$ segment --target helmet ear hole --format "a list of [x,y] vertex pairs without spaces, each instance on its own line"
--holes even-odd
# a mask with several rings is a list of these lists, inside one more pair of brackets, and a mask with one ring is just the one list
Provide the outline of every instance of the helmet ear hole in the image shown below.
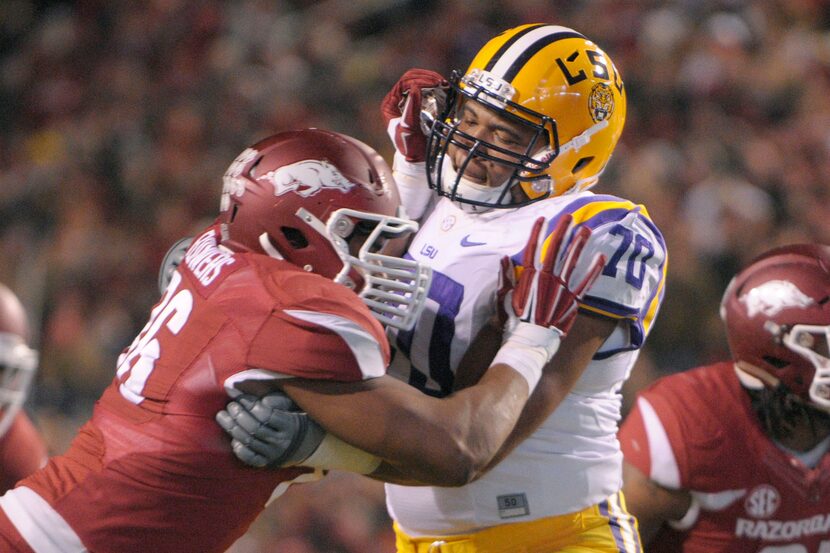
[[301,230],[291,227],[284,226],[280,229],[285,238],[295,250],[306,248],[309,244],[308,240]]
[[584,157],[578,160],[576,164],[573,167],[571,171],[574,175],[575,174],[587,166],[594,158],[594,156],[587,156],[589,157]]
[[249,170],[250,178],[255,178],[259,175],[257,175],[257,171],[258,167],[262,161],[264,156],[259,156],[254,162],[251,166]]
[[229,220],[230,223],[233,223],[237,215],[239,207],[238,204],[233,204],[231,214]]
[[764,361],[777,369],[782,369],[789,365],[789,362],[779,358],[770,356],[763,356]]

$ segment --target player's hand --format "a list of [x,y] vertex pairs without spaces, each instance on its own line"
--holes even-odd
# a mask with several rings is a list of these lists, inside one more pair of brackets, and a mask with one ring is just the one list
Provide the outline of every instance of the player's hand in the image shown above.
[[244,395],[229,403],[224,410],[217,412],[216,421],[232,438],[232,448],[235,455],[244,463],[251,466],[272,468],[300,464],[316,450],[325,435],[325,431],[293,402],[288,396],[280,392],[273,392],[261,398],[249,395]]
[[548,239],[546,252],[537,261],[537,252],[540,248],[540,237],[544,241],[542,230],[545,224],[544,218],[537,219],[532,229],[520,266],[516,268],[508,257],[501,262],[501,276],[498,296],[505,324],[502,345],[493,360],[493,364],[504,364],[513,368],[527,380],[529,393],[533,392],[543,372],[558,350],[562,339],[570,329],[577,313],[578,302],[598,276],[605,262],[604,256],[597,254],[590,263],[584,278],[572,283],[574,271],[591,233],[590,228],[582,227],[575,233],[570,232],[572,216],[566,215],[560,218]]
[[554,330],[561,336],[565,336],[572,326],[577,313],[578,303],[599,275],[605,263],[605,257],[599,253],[595,255],[585,276],[579,282],[572,282],[573,274],[585,246],[591,235],[591,230],[585,226],[580,227],[570,241],[566,243],[571,233],[572,216],[568,214],[560,218],[549,238],[547,251],[537,259],[537,252],[540,248],[540,235],[545,223],[544,218],[539,218],[534,224],[523,257],[520,274],[516,280],[516,270],[509,258],[503,258],[498,298],[508,330],[512,330],[521,322]]
[[426,154],[426,138],[421,125],[421,114],[422,100],[429,95],[437,96],[443,98],[449,85],[447,81],[438,73],[423,69],[409,69],[400,79],[387,94],[382,102],[381,110],[387,124],[387,131],[394,144],[397,151],[404,156],[408,162],[421,162],[425,160]]

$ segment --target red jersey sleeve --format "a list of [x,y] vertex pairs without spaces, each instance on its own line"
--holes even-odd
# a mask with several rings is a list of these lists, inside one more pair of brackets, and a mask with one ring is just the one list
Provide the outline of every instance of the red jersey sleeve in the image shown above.
[[618,436],[626,462],[640,470],[644,474],[648,476],[651,472],[651,458],[648,437],[641,412],[636,403],[630,411],[620,428]]
[[[301,272],[291,272],[273,276],[269,284],[274,285],[278,306],[266,320],[251,341],[246,366],[303,378],[355,381],[384,375],[389,361],[389,345],[382,328],[359,298],[350,290],[321,277]],[[286,301],[286,292],[290,293],[290,301]]]
[[723,451],[737,452],[742,442],[742,429],[748,418],[745,414],[747,399],[737,388],[732,367],[728,362],[690,370],[662,378],[639,394],[634,408],[620,430],[619,437],[626,460],[641,470],[654,481],[668,488],[705,489],[717,485],[724,474],[736,472],[736,468],[723,462]]
[[658,395],[656,401],[652,394],[643,393],[638,398],[634,407],[625,420],[619,432],[619,439],[626,462],[636,467],[652,480],[665,487],[672,489],[682,488],[681,466],[685,457],[683,446],[682,427],[671,409],[665,409],[665,405]]

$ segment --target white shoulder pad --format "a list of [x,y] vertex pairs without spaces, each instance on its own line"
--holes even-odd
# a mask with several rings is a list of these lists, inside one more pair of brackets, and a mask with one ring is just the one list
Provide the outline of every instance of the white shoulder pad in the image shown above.
[[[662,235],[650,219],[644,207],[609,196],[594,196],[593,201],[586,203],[573,211],[575,224],[588,226],[594,231],[584,251],[604,254],[607,261],[599,277],[586,294],[583,305],[587,309],[610,317],[630,320],[632,324],[631,346],[639,347],[647,334],[659,308],[664,292],[667,256],[665,245]],[[586,272],[594,255],[584,255],[575,273],[576,278]]]

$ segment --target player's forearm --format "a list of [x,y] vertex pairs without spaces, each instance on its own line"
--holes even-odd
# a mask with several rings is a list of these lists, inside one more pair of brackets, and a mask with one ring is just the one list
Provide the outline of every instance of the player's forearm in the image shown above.
[[486,371],[497,353],[503,340],[503,327],[495,318],[483,326],[462,357],[456,372],[454,382],[454,390],[460,390],[475,385]]
[[464,485],[478,477],[510,432],[527,399],[528,389],[525,379],[509,366],[499,365],[491,368],[477,386],[440,400],[423,396],[425,403],[417,413],[431,413],[427,416],[415,413],[394,427],[394,436],[389,436],[384,447],[387,457],[369,476],[380,481],[404,485],[429,485],[451,487]]
[[[385,456],[389,464],[397,470],[396,482],[451,487],[464,485],[478,477],[509,434],[527,400],[528,386],[525,379],[509,366],[497,365],[488,371],[477,386],[461,391],[441,400],[424,396],[426,404],[410,417],[396,425],[394,436],[389,436],[389,440],[394,443],[395,455]],[[382,479],[395,473],[373,474]],[[419,413],[430,413],[426,417]]]
[[459,392],[439,403],[443,405],[438,416],[446,421],[428,440],[424,440],[418,447],[431,447],[430,451],[419,450],[407,461],[403,459],[384,462],[369,476],[381,481],[403,485],[423,485],[458,486],[466,484],[482,475],[486,467],[512,429],[527,398],[527,388],[522,378],[510,367],[502,365],[492,367],[485,375],[479,386]]
[[504,441],[498,452],[493,456],[484,472],[491,469],[506,457],[523,441],[533,434],[536,430],[564,400],[572,386],[562,381],[561,376],[554,373],[547,372],[542,378],[536,389],[525,405],[524,409],[509,435]]
[[497,364],[489,368],[477,385],[457,392],[447,400],[454,412],[449,428],[456,440],[466,452],[471,469],[467,477],[469,482],[481,476],[512,431],[524,408],[528,398],[527,382],[513,369],[506,365]]
[[480,472],[509,433],[527,399],[528,387],[527,379],[509,367],[501,366],[488,371],[480,385],[443,399],[437,399],[418,392],[406,384],[387,376],[358,383],[323,382],[300,380],[283,382],[284,390],[325,429],[355,447],[385,460],[406,477],[421,483],[440,486],[458,486],[466,484]]
[[594,317],[583,314],[577,318],[569,335],[563,340],[560,348],[544,369],[542,376],[532,395],[528,400],[519,419],[508,437],[485,471],[495,466],[536,430],[562,403],[574,387],[598,349],[615,328],[615,321],[602,317]]

